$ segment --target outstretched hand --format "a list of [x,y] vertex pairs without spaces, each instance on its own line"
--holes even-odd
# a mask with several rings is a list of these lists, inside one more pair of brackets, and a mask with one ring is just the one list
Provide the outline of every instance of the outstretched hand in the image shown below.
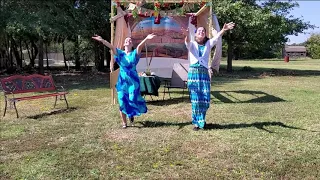
[[153,32],[152,34],[150,34],[145,38],[149,40],[154,38],[156,36]]
[[225,31],[233,29],[235,25],[235,23],[232,22],[228,23],[227,24],[225,23],[223,27],[223,31],[224,29]]
[[98,35],[95,35],[91,38],[97,41],[102,43],[104,45],[111,49],[114,55],[118,55],[117,54],[116,46],[114,46],[107,41],[102,38],[102,37]]
[[100,42],[104,39],[100,36],[98,35],[96,35],[91,38]]
[[181,27],[181,32],[182,30],[183,35],[188,36],[189,32],[189,28],[185,29],[187,28]]

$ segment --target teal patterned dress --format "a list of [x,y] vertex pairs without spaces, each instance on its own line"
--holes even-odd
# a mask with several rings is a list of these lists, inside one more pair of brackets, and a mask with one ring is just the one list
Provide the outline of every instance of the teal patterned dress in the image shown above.
[[[206,123],[205,119],[206,117],[206,113],[210,105],[210,78],[209,73],[207,68],[203,66],[198,62],[197,63],[190,65],[188,73],[188,88],[190,92],[190,96],[192,107],[192,122],[195,126],[200,128],[203,129]],[[204,53],[204,46],[198,45],[199,53],[199,57],[201,57]]]
[[147,111],[146,103],[140,93],[140,86],[139,77],[136,69],[136,65],[138,64],[140,57],[135,50],[127,54],[123,51],[117,48],[117,54],[114,58],[120,67],[120,70],[116,86],[118,97],[118,102],[120,106],[120,111],[127,115],[128,118],[141,115],[142,113],[146,113]]

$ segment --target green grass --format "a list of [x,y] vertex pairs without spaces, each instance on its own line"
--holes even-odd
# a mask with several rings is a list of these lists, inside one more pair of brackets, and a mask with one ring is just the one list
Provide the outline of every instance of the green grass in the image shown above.
[[[17,103],[21,118],[16,119],[14,110],[10,109],[0,123],[0,179],[193,179],[319,179],[320,159],[320,60],[292,60],[288,63],[278,60],[270,61],[232,61],[235,71],[231,74],[224,71],[226,61],[222,61],[222,71],[213,79],[212,94],[212,103],[207,115],[208,130],[193,132],[190,120],[191,106],[187,97],[181,98],[181,91],[173,92],[173,99],[162,101],[151,101],[151,97],[146,97],[148,109],[148,113],[136,118],[136,126],[122,130],[117,105],[111,105],[108,74],[70,74],[58,75],[54,77],[59,85],[64,85],[70,92],[68,99],[72,109],[64,110],[65,105],[63,101],[59,102],[57,109],[53,109],[53,99],[45,99]],[[3,98],[0,102],[1,115],[3,112]]]

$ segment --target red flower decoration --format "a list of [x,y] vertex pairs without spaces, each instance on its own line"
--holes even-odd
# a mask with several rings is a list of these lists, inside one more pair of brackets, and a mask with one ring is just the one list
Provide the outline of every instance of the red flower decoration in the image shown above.
[[155,17],[154,24],[160,24],[160,18],[161,20],[160,12],[156,18]]
[[160,8],[161,4],[159,2],[155,2],[154,5],[158,8]]
[[190,23],[197,27],[197,16],[195,16],[194,13],[191,17],[191,22]]

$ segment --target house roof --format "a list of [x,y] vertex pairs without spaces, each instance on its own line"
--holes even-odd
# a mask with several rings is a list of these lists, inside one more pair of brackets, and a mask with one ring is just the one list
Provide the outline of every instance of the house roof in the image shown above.
[[286,52],[306,52],[306,47],[304,46],[286,46],[285,49]]

